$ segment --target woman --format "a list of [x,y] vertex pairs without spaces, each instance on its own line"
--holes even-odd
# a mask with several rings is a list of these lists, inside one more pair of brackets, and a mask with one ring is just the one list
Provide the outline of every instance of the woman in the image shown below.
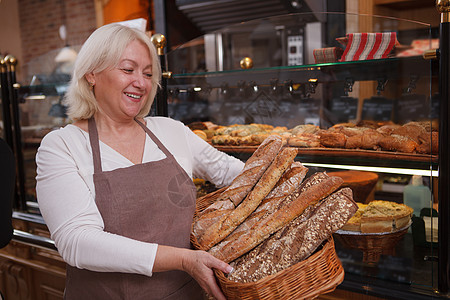
[[43,140],[37,154],[37,195],[40,209],[60,253],[68,264],[65,299],[201,299],[202,293],[197,283],[209,294],[219,299],[225,299],[213,276],[213,268],[228,272],[232,267],[203,251],[190,250],[189,238],[195,205],[195,188],[191,179],[193,175],[207,179],[219,186],[228,185],[243,168],[242,162],[216,150],[199,138],[180,122],[161,117],[145,117],[149,111],[158,87],[161,72],[156,51],[145,33],[117,24],[110,24],[97,29],[87,40],[78,54],[71,83],[65,100],[68,106],[68,115],[75,122],[48,134]]

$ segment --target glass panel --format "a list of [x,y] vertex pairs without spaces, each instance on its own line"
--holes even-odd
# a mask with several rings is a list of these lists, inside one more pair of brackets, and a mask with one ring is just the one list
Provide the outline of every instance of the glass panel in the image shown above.
[[65,108],[61,102],[66,90],[71,77],[72,67],[77,53],[75,49],[79,49],[79,46],[67,47],[51,51],[32,60],[24,67],[28,74],[18,92],[22,141],[24,159],[25,189],[28,212],[33,212],[37,211],[36,197],[35,189],[36,183],[35,179],[36,173],[35,155],[42,139],[47,133],[68,123],[69,121],[65,114]]
[[[408,205],[416,207],[414,223],[388,234],[335,234],[336,248],[348,276],[367,286],[374,284],[399,284],[401,289],[433,290],[437,288],[437,239],[437,151],[432,149],[433,142],[437,142],[438,106],[438,67],[435,61],[424,60],[422,55],[425,50],[438,47],[438,33],[427,24],[400,19],[336,13],[311,13],[307,14],[294,14],[246,22],[210,33],[192,41],[167,54],[167,65],[173,76],[168,82],[169,116],[182,121],[192,128],[198,128],[199,122],[209,122],[221,126],[258,124],[271,125],[273,130],[286,137],[288,145],[299,148],[298,159],[310,168],[310,173],[318,171],[339,172],[350,176],[346,184],[355,184],[358,178],[351,172],[360,171],[375,177],[370,182],[360,183],[353,188],[355,200],[361,203],[378,200],[402,203],[412,184],[412,175],[420,175],[423,187],[414,186],[413,189],[424,191],[422,200],[406,200]],[[377,132],[392,137],[390,130],[409,128],[404,124],[421,126],[414,142],[407,141],[391,147],[378,141],[366,144],[354,137],[364,135],[355,132]],[[216,139],[218,133],[213,131],[214,137],[208,140],[220,149],[243,159],[247,159],[259,144],[256,140],[224,137]],[[344,142],[340,144],[336,141],[327,144],[323,133],[342,133]],[[246,56],[251,59],[252,67],[245,70],[245,60]],[[315,129],[310,136],[306,131],[308,125]],[[358,187],[367,189],[362,194],[356,193]],[[342,128],[354,130],[355,134],[344,132]],[[379,246],[366,246],[377,241]]]

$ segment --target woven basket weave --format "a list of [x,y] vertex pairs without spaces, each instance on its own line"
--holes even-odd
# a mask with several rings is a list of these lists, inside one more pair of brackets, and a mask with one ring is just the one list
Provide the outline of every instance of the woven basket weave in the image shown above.
[[336,241],[341,243],[348,248],[360,249],[363,253],[363,263],[377,263],[382,255],[395,255],[395,248],[397,244],[403,237],[407,233],[409,226],[393,233],[375,234],[346,234],[339,231],[335,233]]
[[[330,237],[308,258],[284,270],[272,275],[263,278],[255,282],[245,283],[239,283],[228,280],[226,276],[220,271],[215,271],[216,276],[223,292],[227,299],[281,299],[285,300],[292,299],[313,299],[322,294],[332,292],[344,280],[344,270],[340,261],[335,251],[334,240]],[[200,212],[214,202],[224,189],[224,188],[197,199],[197,212]],[[196,249],[202,249],[193,235],[191,235],[191,242]]]

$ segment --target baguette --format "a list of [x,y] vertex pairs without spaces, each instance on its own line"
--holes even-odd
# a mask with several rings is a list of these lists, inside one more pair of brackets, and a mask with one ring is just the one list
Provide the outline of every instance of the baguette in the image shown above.
[[287,201],[280,209],[257,223],[249,230],[240,236],[235,240],[221,247],[215,247],[208,252],[217,258],[229,263],[254,248],[272,234],[287,224],[295,218],[299,216],[310,206],[312,206],[329,195],[337,189],[343,182],[342,178],[334,176],[330,177],[326,175],[328,177],[320,181],[320,184],[315,184],[311,180],[304,183],[310,187],[305,189],[296,197],[291,201]]
[[284,148],[275,158],[272,164],[269,166],[253,189],[243,201],[222,220],[211,225],[202,235],[197,237],[199,243],[203,249],[209,249],[216,244],[225,238],[245,220],[259,205],[264,198],[269,194],[283,174],[292,163],[298,153],[296,149],[292,148]]
[[330,237],[333,233],[344,225],[357,210],[358,207],[352,198],[352,191],[348,188],[344,188],[332,194],[315,206],[313,212],[308,219],[304,220],[303,215],[291,221],[288,225],[271,236],[257,247],[247,254],[241,257],[232,263],[234,270],[227,279],[238,282],[253,282],[276,273],[285,269],[296,263],[305,259],[313,253],[321,243]]
[[210,210],[208,213],[202,214],[202,217],[196,220],[193,224],[192,228],[192,232],[194,236],[199,236],[203,235],[207,228],[208,228],[213,224],[216,222],[220,222],[224,220],[224,218],[235,208],[231,204],[231,208],[225,206],[227,205],[223,205],[220,209],[214,210]]
[[[323,172],[317,172],[302,182],[299,188],[280,201],[276,207],[273,207],[274,211],[280,210],[280,207],[284,206],[290,203],[300,195],[300,194],[313,185],[318,184],[327,179],[328,175]],[[241,230],[238,232],[233,232],[231,238],[231,235],[221,242],[213,247],[209,250],[210,254],[215,256],[219,256],[223,249],[229,247],[239,239],[241,235],[245,234],[252,228],[247,228],[246,230]],[[254,214],[253,218],[258,218],[258,221],[262,220],[262,216],[265,214],[265,210],[260,210],[258,207],[253,214]],[[308,218],[313,206],[309,206],[302,215]],[[252,227],[258,222],[253,222],[250,227]],[[227,245],[231,242],[234,242],[229,245]],[[247,224],[250,225],[250,223]]]
[[289,169],[285,172],[275,187],[260,204],[255,211],[229,235],[220,243],[221,247],[230,242],[236,239],[241,235],[248,230],[261,219],[277,210],[277,209],[285,199],[288,196],[298,189],[306,174],[308,169],[299,162],[293,162]]
[[220,195],[218,200],[231,200],[236,207],[243,200],[255,185],[272,162],[279,152],[283,145],[283,142],[280,136],[276,135],[272,135],[265,139],[253,154],[247,161],[241,173],[236,177],[228,188]]
[[[196,237],[203,235],[205,230],[212,224],[215,222],[220,220],[218,215],[222,215],[225,216],[230,213],[241,200],[240,199],[246,196],[249,191],[259,179],[278,153],[282,146],[282,139],[278,136],[271,136],[264,141],[247,161],[241,173],[233,180],[232,184],[221,193],[216,201],[201,212],[195,216],[192,232]],[[222,213],[210,214],[215,211],[223,211]],[[211,223],[210,219],[213,215],[213,223]],[[222,222],[225,218],[221,218]]]

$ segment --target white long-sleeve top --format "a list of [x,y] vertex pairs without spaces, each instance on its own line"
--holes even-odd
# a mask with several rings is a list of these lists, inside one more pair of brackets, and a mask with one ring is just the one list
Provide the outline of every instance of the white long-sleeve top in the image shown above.
[[[36,155],[37,171],[37,184],[36,189],[39,208],[59,252],[65,261],[70,265],[94,271],[135,273],[151,276],[157,249],[157,244],[142,242],[104,231],[104,224],[95,202],[95,189],[93,181],[93,159],[88,133],[74,125],[68,125],[63,128],[51,132],[44,137]],[[244,167],[243,162],[213,148],[180,122],[168,118],[158,117],[147,117],[145,120],[148,127],[165,146],[189,176],[208,180],[219,187],[229,185]],[[134,164],[110,147],[100,141],[100,147],[102,170],[107,171],[131,166]],[[147,134],[142,162],[158,161],[166,157]],[[145,178],[141,184],[145,185]]]

